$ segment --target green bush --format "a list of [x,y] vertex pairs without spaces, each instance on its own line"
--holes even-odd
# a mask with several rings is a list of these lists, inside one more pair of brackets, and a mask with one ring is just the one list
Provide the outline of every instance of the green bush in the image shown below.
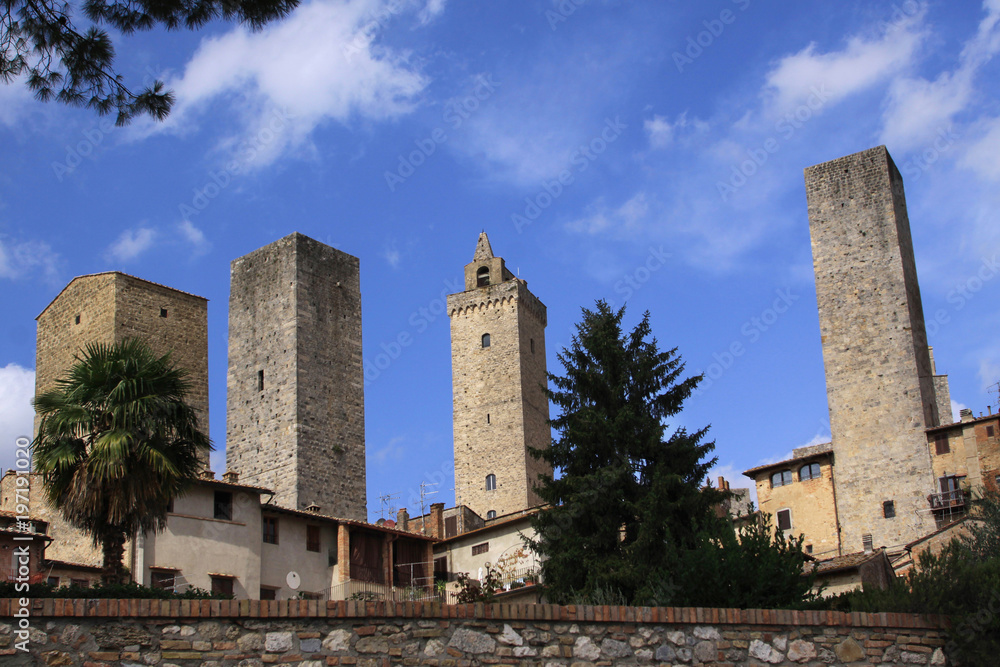
[[193,587],[181,593],[175,593],[170,590],[151,588],[134,583],[124,583],[107,585],[99,584],[92,587],[85,587],[76,585],[56,587],[46,583],[32,584],[27,591],[17,591],[13,582],[0,582],[0,598],[18,598],[22,597],[35,598],[100,599],[230,599],[230,597]]

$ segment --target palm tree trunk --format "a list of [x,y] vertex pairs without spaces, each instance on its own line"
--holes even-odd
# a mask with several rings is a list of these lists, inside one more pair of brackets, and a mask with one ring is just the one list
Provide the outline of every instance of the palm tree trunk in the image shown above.
[[105,585],[111,585],[121,583],[123,572],[123,567],[122,562],[124,554],[125,535],[121,533],[114,533],[104,536],[102,541],[103,555],[103,563],[102,580]]

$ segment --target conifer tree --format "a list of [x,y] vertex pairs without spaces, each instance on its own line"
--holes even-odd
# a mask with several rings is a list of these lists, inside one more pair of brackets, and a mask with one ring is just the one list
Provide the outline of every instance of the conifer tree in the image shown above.
[[558,602],[605,599],[631,603],[669,603],[681,551],[697,548],[702,534],[717,522],[715,508],[726,496],[725,492],[702,486],[715,458],[707,459],[715,444],[705,440],[707,427],[692,433],[681,427],[669,433],[667,419],[677,414],[702,377],[681,378],[684,366],[675,348],[662,352],[651,334],[648,311],[628,335],[622,331],[623,308],[614,312],[605,301],[598,301],[594,311],[585,309],[570,347],[557,355],[565,369],[565,376],[549,375],[548,397],[562,412],[550,422],[559,434],[550,447],[531,451],[562,474],[557,478],[542,476],[538,494],[553,507],[533,519],[537,535],[530,545],[544,557],[542,572],[549,599]]

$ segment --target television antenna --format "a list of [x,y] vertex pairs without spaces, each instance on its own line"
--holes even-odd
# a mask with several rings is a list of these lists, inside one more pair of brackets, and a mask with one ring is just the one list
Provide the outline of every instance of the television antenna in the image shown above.
[[399,498],[399,494],[387,494],[389,493],[378,496],[381,508],[380,511],[380,517],[384,519],[391,519],[395,513],[396,509],[391,502]]

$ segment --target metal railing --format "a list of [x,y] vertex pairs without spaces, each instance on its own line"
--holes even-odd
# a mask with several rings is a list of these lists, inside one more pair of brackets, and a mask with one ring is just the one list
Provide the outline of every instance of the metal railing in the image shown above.
[[936,493],[928,495],[928,501],[932,510],[938,510],[957,509],[965,507],[965,493],[961,490],[955,490],[953,491]]

